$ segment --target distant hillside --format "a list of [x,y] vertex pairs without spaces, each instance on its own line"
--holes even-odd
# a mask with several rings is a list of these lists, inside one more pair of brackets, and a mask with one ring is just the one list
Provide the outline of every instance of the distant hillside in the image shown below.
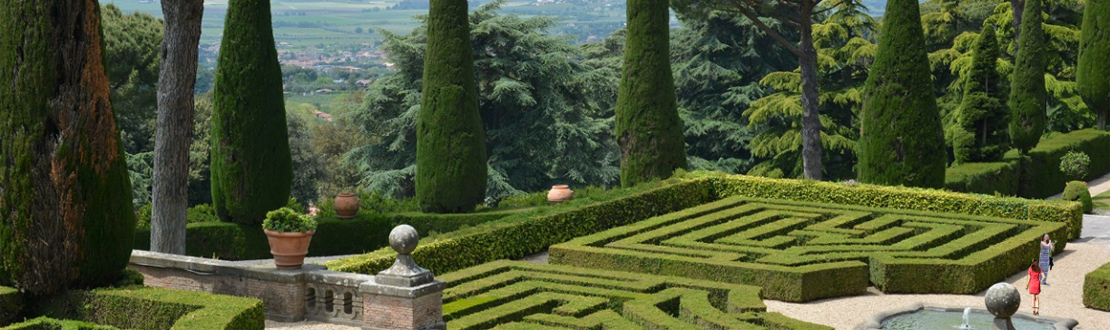
[[885,11],[886,0],[864,0],[863,3],[868,9],[869,13],[872,15],[882,15]]

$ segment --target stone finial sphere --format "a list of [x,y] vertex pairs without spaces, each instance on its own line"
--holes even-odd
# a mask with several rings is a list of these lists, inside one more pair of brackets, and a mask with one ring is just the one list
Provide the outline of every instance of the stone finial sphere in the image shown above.
[[399,254],[405,255],[410,254],[416,249],[419,241],[419,236],[415,228],[407,224],[403,224],[395,227],[389,234],[389,245]]
[[989,288],[985,296],[985,303],[989,312],[999,318],[1008,318],[1015,314],[1020,306],[1021,298],[1018,290],[1012,285],[1008,283],[997,283]]

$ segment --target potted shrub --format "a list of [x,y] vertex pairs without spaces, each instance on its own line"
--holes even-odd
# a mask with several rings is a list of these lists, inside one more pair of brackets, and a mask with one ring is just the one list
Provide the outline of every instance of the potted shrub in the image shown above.
[[302,265],[317,224],[315,219],[304,215],[288,207],[269,212],[263,224],[264,231],[268,238],[275,264],[280,269],[299,269]]

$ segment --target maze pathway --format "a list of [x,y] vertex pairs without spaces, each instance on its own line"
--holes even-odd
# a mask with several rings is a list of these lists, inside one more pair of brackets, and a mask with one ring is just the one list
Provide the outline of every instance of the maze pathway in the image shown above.
[[885,292],[920,293],[975,293],[1027,266],[1037,256],[1039,236],[1048,232],[1057,238],[1066,235],[1066,224],[1059,223],[813,203],[740,197],[732,197],[708,204],[583,237],[550,248],[549,262],[591,268],[622,270],[762,286],[765,298],[788,301],[807,301],[823,298],[862,294],[871,283]]
[[767,313],[758,287],[691,279],[530,263],[518,261],[498,261],[439,276],[448,286],[443,295],[443,310],[448,329],[456,330],[503,329],[781,329],[802,329],[823,330],[832,328],[794,320],[777,313]]

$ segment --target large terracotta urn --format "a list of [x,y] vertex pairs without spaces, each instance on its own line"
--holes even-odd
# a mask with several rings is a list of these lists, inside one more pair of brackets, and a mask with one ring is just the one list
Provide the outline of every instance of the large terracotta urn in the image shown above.
[[564,202],[573,199],[574,195],[574,191],[570,189],[568,185],[553,185],[547,196],[548,200],[552,204],[556,204]]
[[267,236],[276,267],[279,269],[300,269],[302,265],[312,238],[314,231],[304,232],[277,232],[264,229],[264,231]]
[[360,207],[358,197],[351,193],[340,193],[334,201],[334,208],[337,214],[337,217],[341,219],[350,219],[355,217]]

